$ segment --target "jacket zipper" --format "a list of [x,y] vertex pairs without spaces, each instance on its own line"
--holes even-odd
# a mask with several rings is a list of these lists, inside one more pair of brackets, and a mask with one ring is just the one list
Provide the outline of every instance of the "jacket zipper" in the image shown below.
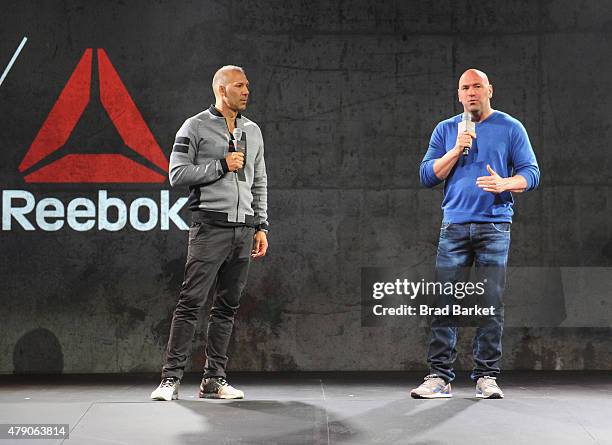
[[[236,215],[236,222],[238,222],[239,216],[240,195],[239,194],[239,182],[237,176],[237,172],[233,172],[237,189],[237,194]],[[224,122],[226,123],[226,127],[230,136],[230,140],[231,140],[233,136],[229,129],[229,125],[228,127],[227,122],[224,118]],[[238,146],[236,141],[235,140],[234,145],[236,151],[238,150]],[[246,164],[246,160],[245,158],[245,162]]]
[[239,208],[240,203],[239,186],[239,182],[237,176],[237,172],[234,172],[236,185],[237,187],[237,200],[236,211],[237,209],[236,218],[236,222],[238,222]]

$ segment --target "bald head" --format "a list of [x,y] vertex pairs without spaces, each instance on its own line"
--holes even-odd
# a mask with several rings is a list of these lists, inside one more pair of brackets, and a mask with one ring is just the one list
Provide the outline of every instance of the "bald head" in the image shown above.
[[477,122],[486,119],[492,112],[490,101],[493,95],[493,86],[489,83],[488,76],[483,72],[473,68],[465,71],[459,79],[458,92],[458,98],[464,108],[464,112],[468,112],[472,115],[472,120]]
[[219,85],[226,86],[232,82],[236,74],[241,74],[246,77],[245,70],[241,67],[233,65],[226,65],[217,70],[217,71],[213,77],[212,86],[215,97],[219,97]]
[[226,112],[233,116],[236,113],[244,111],[246,108],[249,96],[249,82],[246,76],[244,69],[238,66],[230,65],[226,65],[217,70],[213,78],[212,84],[215,97],[215,107],[225,115]]
[[459,80],[459,87],[466,81],[470,80],[470,84],[474,79],[479,79],[483,86],[488,86],[489,84],[488,76],[484,72],[477,69],[472,68],[465,71],[462,75]]

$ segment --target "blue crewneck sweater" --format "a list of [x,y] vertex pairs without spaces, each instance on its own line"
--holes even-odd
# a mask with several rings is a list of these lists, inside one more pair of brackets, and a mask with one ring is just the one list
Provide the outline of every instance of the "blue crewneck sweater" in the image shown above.
[[[444,198],[442,204],[444,223],[493,222],[512,222],[513,208],[513,199],[510,191],[499,194],[484,191],[476,185],[476,179],[481,176],[488,176],[487,164],[502,177],[509,177],[518,174],[524,177],[527,182],[527,191],[537,187],[539,183],[540,173],[536,158],[525,129],[518,120],[503,112],[495,111],[482,122],[476,124],[476,138],[466,158],[461,157],[446,179],[444,189]],[[457,140],[458,124],[462,118],[462,113],[439,123],[432,134],[429,147],[420,166],[420,176],[422,184],[427,187],[433,187],[442,181],[434,174],[433,165],[435,161],[453,148]]]

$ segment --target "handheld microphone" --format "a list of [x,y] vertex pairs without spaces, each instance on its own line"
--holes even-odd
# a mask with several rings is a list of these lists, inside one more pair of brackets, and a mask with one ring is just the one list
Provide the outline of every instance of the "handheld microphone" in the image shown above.
[[242,132],[244,131],[240,128],[236,127],[233,131],[232,133],[234,138],[234,146],[236,150],[237,152],[238,150],[238,141],[240,141],[242,137]]
[[[461,122],[459,122],[458,127],[458,132],[461,133],[466,132],[470,132],[476,135],[476,128],[475,123],[471,119],[470,113],[464,112]],[[463,153],[462,153],[464,157],[468,156],[470,147],[463,147]]]
[[[237,127],[233,130],[232,134],[234,138],[234,143],[235,151],[245,154],[245,165],[246,163],[246,154],[244,149],[239,147],[238,143],[242,138],[243,130]],[[238,179],[241,181],[246,181],[245,172],[244,173],[244,167],[236,171],[238,175]]]

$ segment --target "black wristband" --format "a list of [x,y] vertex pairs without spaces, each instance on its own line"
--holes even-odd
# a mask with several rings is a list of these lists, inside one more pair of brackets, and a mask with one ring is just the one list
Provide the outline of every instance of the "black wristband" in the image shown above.
[[230,171],[226,160],[225,158],[224,158],[220,160],[222,168],[224,173],[228,173]]

